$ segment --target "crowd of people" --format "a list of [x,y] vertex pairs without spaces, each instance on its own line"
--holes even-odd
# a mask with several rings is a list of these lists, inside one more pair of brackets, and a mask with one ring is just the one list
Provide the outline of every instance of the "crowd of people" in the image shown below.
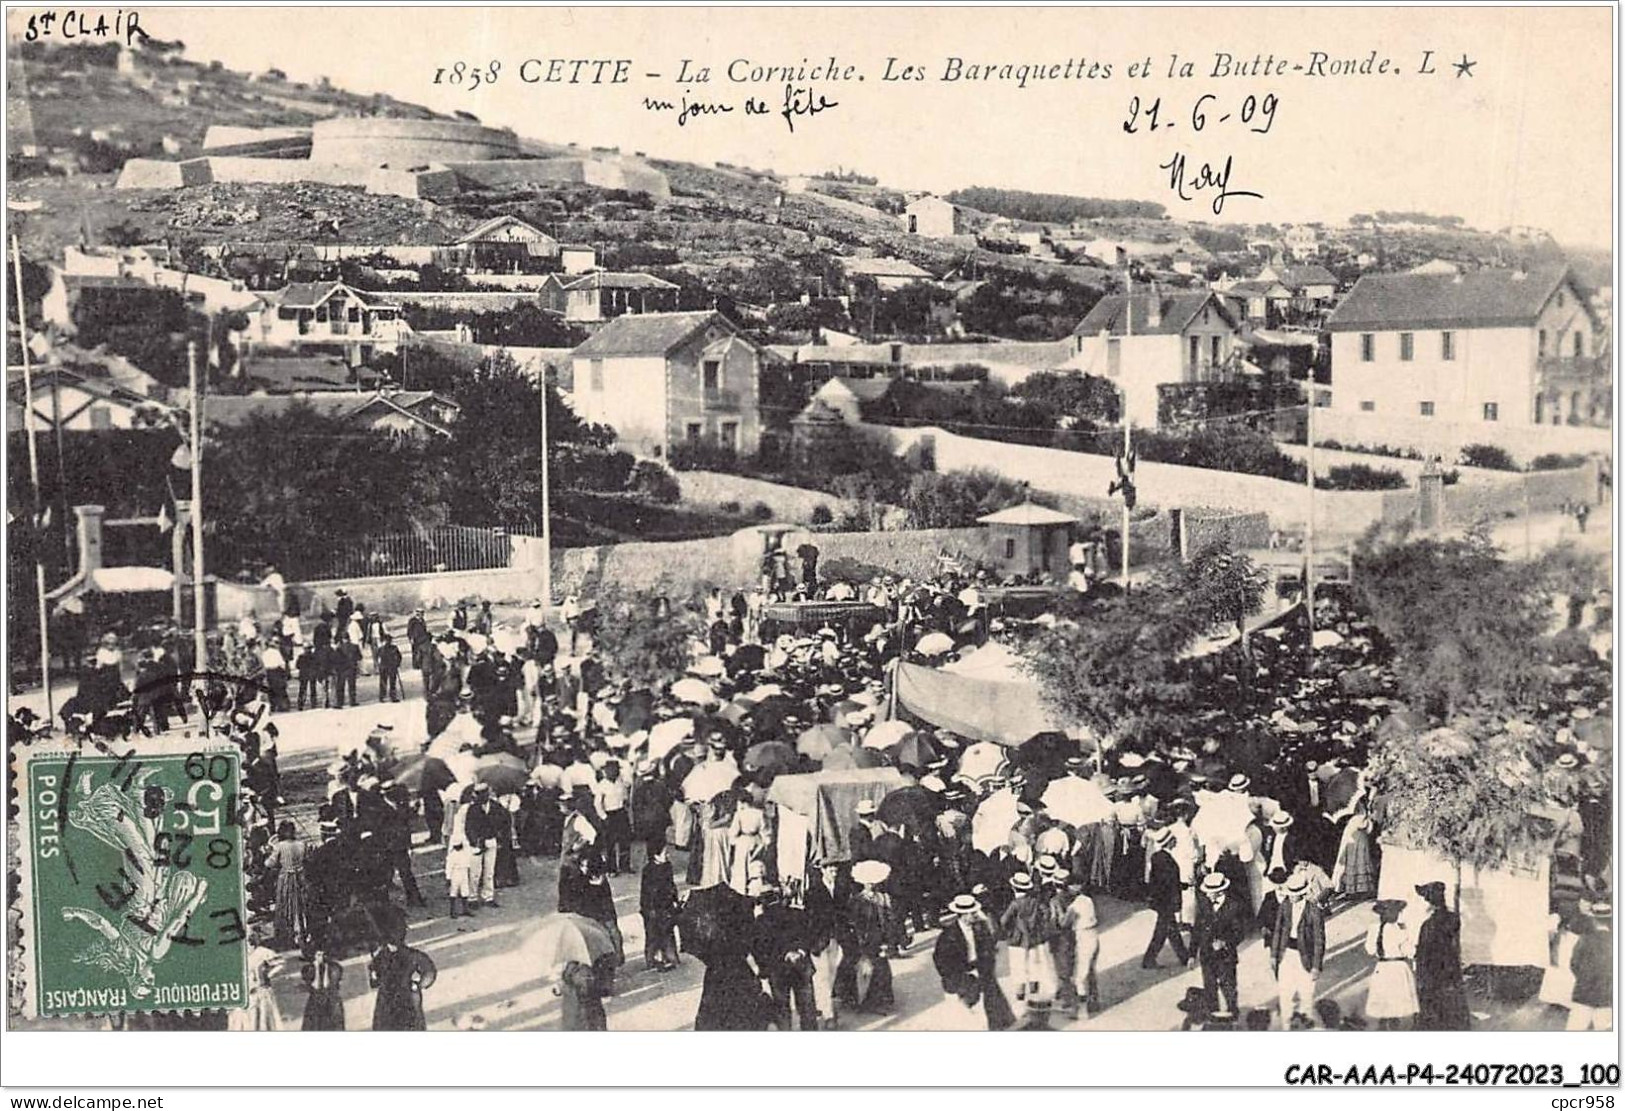
[[[897,1007],[891,962],[926,942],[943,993],[989,1029],[1041,1029],[1121,1003],[1100,990],[1099,961],[1104,920],[1122,907],[1149,909],[1142,968],[1199,966],[1202,984],[1180,1004],[1186,1028],[1407,1026],[1460,1030],[1470,1025],[1458,917],[1444,883],[1414,884],[1414,897],[1377,899],[1383,856],[1361,771],[1366,731],[1382,715],[1310,677],[1324,729],[1284,719],[1305,704],[1280,697],[1267,719],[1282,728],[1276,743],[1223,746],[1219,736],[1237,723],[1215,719],[1212,742],[1109,751],[1056,732],[1011,748],[891,716],[887,666],[936,635],[963,652],[1024,624],[989,605],[986,573],[951,568],[921,582],[881,575],[864,584],[822,578],[812,548],[792,575],[786,553],[769,554],[757,589],[700,597],[688,671],[653,691],[616,679],[616,660],[576,654],[585,623],[579,599],[569,597],[563,646],[539,600],[517,622],[498,623],[489,606],[459,606],[437,634],[421,609],[408,620],[409,663],[423,677],[425,744],[410,744],[380,728],[333,764],[313,843],[278,815],[273,724],[279,678],[269,660],[341,648],[373,651],[382,696],[402,664],[379,620],[342,598],[306,644],[294,619],[266,638],[247,621],[236,639],[246,650],[259,643],[266,694],[247,709],[245,797],[253,812],[251,906],[268,918],[267,953],[298,951],[308,992],[307,1029],[342,1022],[338,961],[348,952],[370,951],[378,1029],[423,1029],[422,991],[434,981],[433,961],[405,943],[405,906],[425,905],[411,866],[415,831],[443,847],[448,918],[476,917],[520,881],[519,858],[557,861],[556,910],[598,923],[613,951],[559,972],[567,1026],[602,1029],[626,953],[609,880],[636,873],[646,969],[665,973],[692,957],[706,966],[695,1029],[830,1029],[845,1016],[887,1014]],[[1600,954],[1609,916],[1606,893],[1592,884],[1554,930],[1554,981],[1541,994],[1587,1026],[1603,1020],[1613,970]],[[840,853],[788,852],[776,779],[798,774],[864,785],[837,795]],[[1319,996],[1331,915],[1366,913],[1371,985],[1363,1017]],[[861,623],[779,632],[761,620],[766,602],[865,602]],[[1605,877],[1611,845],[1593,829],[1573,847],[1580,873]],[[1275,1005],[1240,998],[1242,961],[1267,963]],[[1580,791],[1579,755],[1558,761]],[[998,974],[1000,949],[1011,975],[1008,995]]]

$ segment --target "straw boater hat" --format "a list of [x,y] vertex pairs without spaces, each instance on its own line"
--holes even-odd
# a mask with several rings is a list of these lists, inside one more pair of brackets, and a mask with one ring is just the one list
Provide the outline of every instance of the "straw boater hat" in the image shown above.
[[874,886],[884,883],[889,877],[891,873],[891,866],[883,861],[873,860],[864,860],[855,864],[852,869],[852,877],[855,882],[867,886]]
[[1293,825],[1294,819],[1292,815],[1283,810],[1278,812],[1269,819],[1269,825],[1275,829],[1283,830]]
[[866,816],[876,814],[879,806],[873,799],[862,799],[856,805],[856,813],[860,816]]
[[1230,778],[1228,785],[1229,790],[1239,792],[1243,792],[1249,789],[1251,782],[1249,777],[1241,773],[1237,773]]
[[1555,762],[1557,767],[1567,770],[1577,767],[1579,763],[1578,757],[1573,752],[1565,752],[1558,756]]
[[974,895],[968,894],[961,894],[954,897],[948,908],[957,915],[968,916],[982,911],[982,905]]
[[1012,889],[1018,892],[1027,892],[1031,891],[1033,884],[1030,876],[1024,872],[1017,872],[1011,878],[1009,882]]
[[1204,893],[1211,894],[1216,894],[1224,892],[1231,886],[1230,881],[1226,876],[1218,872],[1211,872],[1202,880],[1201,887]]
[[1175,842],[1175,834],[1171,827],[1166,826],[1150,830],[1150,837],[1153,844],[1158,847],[1167,847]]
[[1308,877],[1306,873],[1300,871],[1293,875],[1285,886],[1286,893],[1291,896],[1303,895],[1308,889]]

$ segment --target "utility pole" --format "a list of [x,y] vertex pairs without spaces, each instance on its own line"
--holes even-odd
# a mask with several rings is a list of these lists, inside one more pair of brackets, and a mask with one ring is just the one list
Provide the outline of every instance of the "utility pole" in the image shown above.
[[[1131,429],[1129,409],[1127,362],[1132,349],[1132,322],[1133,304],[1131,264],[1126,253],[1119,248],[1123,256],[1125,280],[1125,338],[1119,364],[1120,379],[1122,384],[1122,410],[1120,414],[1123,435],[1120,480],[1126,483],[1130,482],[1131,454]],[[1121,579],[1124,592],[1128,592],[1130,585],[1130,573],[1131,487],[1125,487],[1121,523]]]
[[548,413],[550,387],[549,374],[550,368],[544,363],[540,369],[541,393],[541,524],[543,555],[542,588],[545,614],[549,613],[554,603],[552,589],[551,560],[549,445]]
[[33,531],[35,539],[35,579],[39,636],[41,680],[45,698],[45,721],[48,726],[54,721],[54,707],[50,676],[50,652],[42,529],[40,525],[42,512],[39,474],[35,401],[32,385],[31,355],[26,329],[26,306],[18,236],[14,233],[12,239],[15,287],[15,302],[18,318],[18,332],[24,378],[24,407],[31,481],[33,494]]
[[191,405],[189,456],[191,479],[191,523],[193,550],[192,569],[194,616],[193,626],[194,644],[193,672],[198,675],[208,670],[204,574],[202,474],[202,440],[204,389],[200,377],[195,340],[188,341],[188,362]]
[[1315,627],[1315,423],[1316,396],[1314,368],[1311,363],[1308,374],[1308,404],[1306,422],[1307,461],[1306,468],[1306,479],[1308,490],[1308,510],[1306,526],[1306,551],[1304,589],[1306,616],[1309,638],[1309,669],[1313,671],[1314,651],[1313,639]]

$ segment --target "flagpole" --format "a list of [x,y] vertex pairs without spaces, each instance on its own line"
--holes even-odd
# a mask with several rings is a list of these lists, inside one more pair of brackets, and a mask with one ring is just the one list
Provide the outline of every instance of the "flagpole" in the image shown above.
[[24,377],[25,423],[33,498],[33,517],[36,549],[35,554],[35,572],[40,654],[41,681],[45,699],[45,721],[48,726],[54,721],[54,703],[51,685],[49,635],[41,520],[41,502],[37,442],[37,431],[30,351],[26,329],[26,306],[18,236],[14,231],[12,238],[15,287],[19,342]]
[[194,647],[193,672],[198,675],[208,670],[204,577],[202,475],[202,425],[203,391],[201,386],[195,340],[188,342],[187,352],[192,411],[190,422],[191,524],[193,548],[192,570],[194,615],[193,627]]

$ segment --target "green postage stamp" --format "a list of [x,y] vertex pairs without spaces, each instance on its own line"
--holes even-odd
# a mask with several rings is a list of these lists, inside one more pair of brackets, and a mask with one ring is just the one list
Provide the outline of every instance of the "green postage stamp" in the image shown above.
[[36,1017],[242,1008],[247,1003],[244,837],[238,818],[241,763],[237,749],[194,741],[191,751],[139,740],[123,755],[71,750],[14,750],[20,816],[24,965],[27,975],[25,1011]]

